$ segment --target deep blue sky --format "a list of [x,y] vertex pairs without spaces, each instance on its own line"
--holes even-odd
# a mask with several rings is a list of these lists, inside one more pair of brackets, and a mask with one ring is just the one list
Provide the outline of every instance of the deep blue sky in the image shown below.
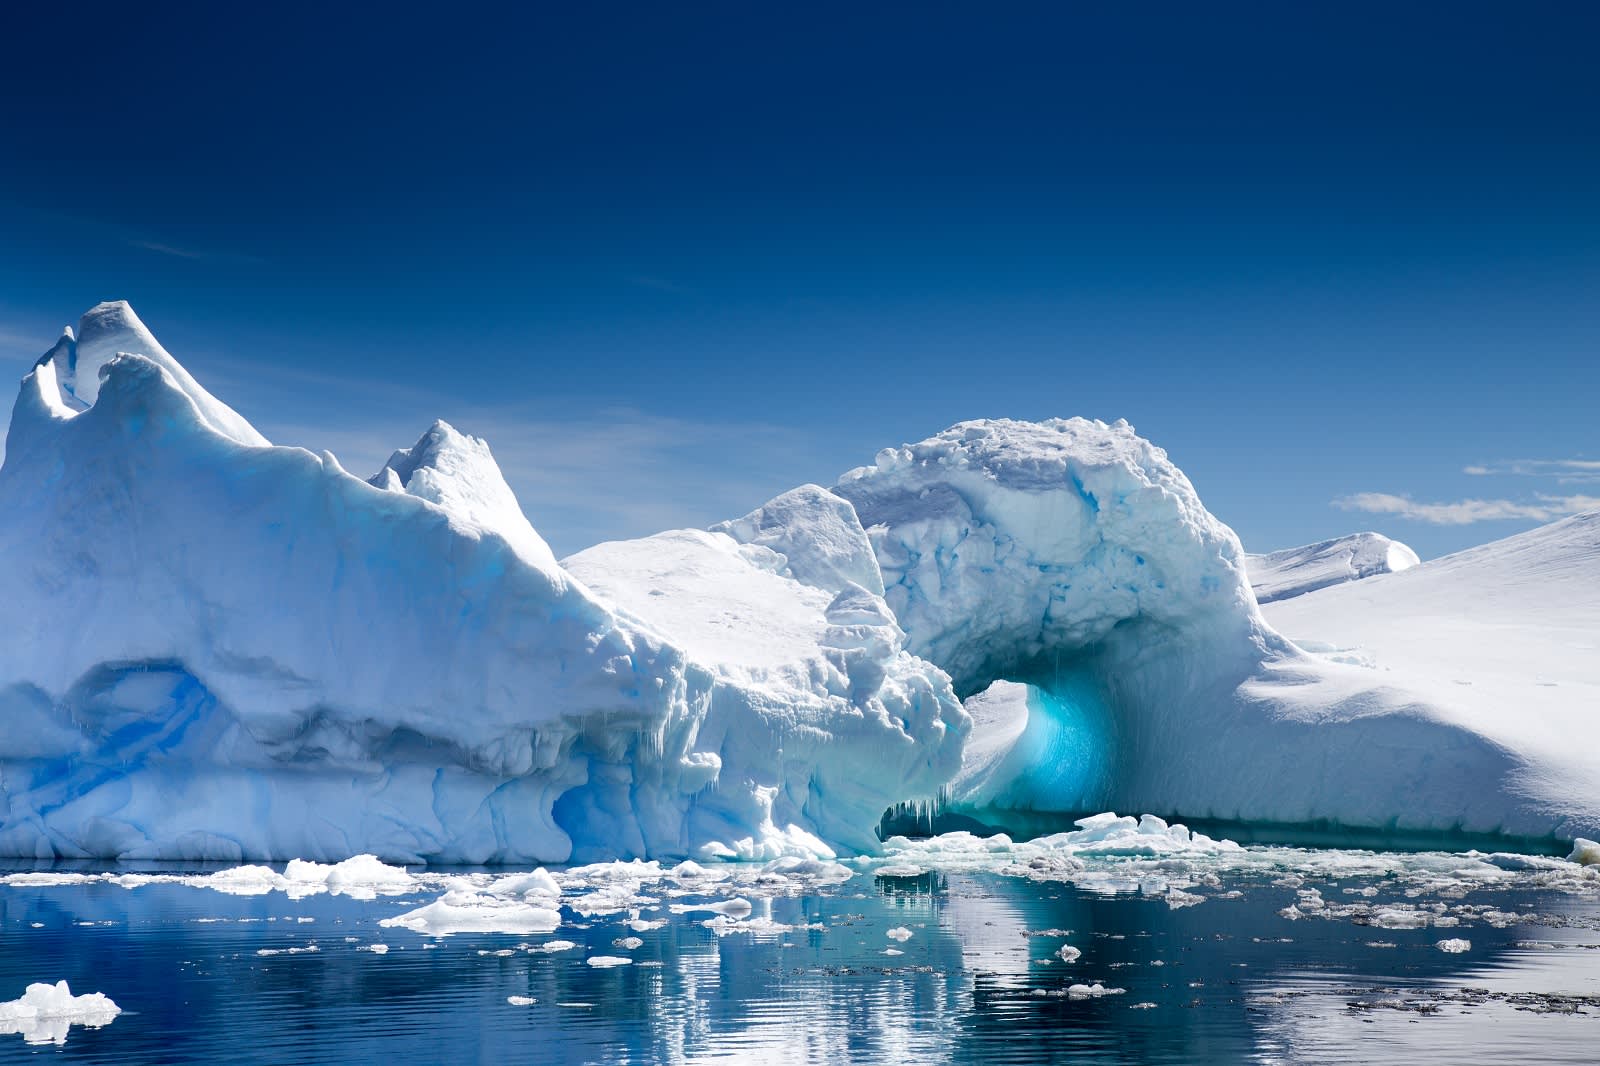
[[64,324],[99,299],[126,298],[201,380],[278,441],[330,448],[363,474],[441,415],[490,440],[534,523],[562,553],[599,539],[728,517],[801,480],[827,481],[879,450],[972,416],[1127,418],[1185,468],[1209,506],[1258,551],[1363,528],[1382,528],[1430,556],[1534,525],[1533,519],[1438,523],[1490,514],[1556,515],[1599,493],[1600,423],[1600,6],[1593,4],[1275,5],[563,5],[486,14],[462,5],[372,15],[232,4],[10,11],[0,45],[0,362],[19,377]]

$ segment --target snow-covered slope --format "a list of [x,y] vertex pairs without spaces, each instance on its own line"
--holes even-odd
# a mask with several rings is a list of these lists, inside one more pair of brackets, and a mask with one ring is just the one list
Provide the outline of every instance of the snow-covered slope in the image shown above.
[[1289,671],[1294,683],[1268,687],[1270,698],[1311,712],[1370,686],[1385,695],[1384,704],[1411,702],[1502,749],[1514,763],[1515,789],[1549,812],[1574,819],[1593,835],[1600,782],[1600,512],[1591,512],[1396,573],[1323,590],[1267,606],[1265,615],[1277,628],[1326,662],[1320,671]]
[[[560,567],[517,507],[486,446],[438,424],[369,484],[343,471],[331,455],[271,446],[178,368],[124,305],[103,305],[86,317],[67,385],[60,345],[22,382],[0,481],[0,723],[0,854],[198,858],[341,858],[364,851],[411,861],[561,861],[580,855],[776,854],[868,846],[882,808],[904,794],[929,794],[954,768],[966,719],[941,673],[890,648],[899,632],[794,579],[762,573],[760,615],[827,622],[795,629],[762,670],[725,668],[718,649],[686,624],[684,639],[615,609]],[[116,345],[148,352],[103,359],[85,343],[111,321]],[[873,775],[858,775],[862,752],[874,753]]]
[[[1542,838],[1592,835],[1600,825],[1600,771],[1587,753],[1600,749],[1589,690],[1571,690],[1542,704],[1508,700],[1469,715],[1444,687],[1306,654],[1265,624],[1246,583],[1243,555],[1233,534],[1206,512],[1188,482],[1163,454],[1125,426],[1072,420],[1045,423],[967,422],[919,444],[881,453],[875,466],[847,474],[838,487],[868,528],[908,649],[946,668],[977,719],[967,761],[949,793],[953,808],[1004,823],[1005,810],[1073,812],[1136,809],[1263,824],[1348,826],[1394,832],[1478,832]],[[1421,567],[1286,601],[1280,608],[1310,610],[1320,598],[1424,587],[1406,578],[1431,572]],[[1455,576],[1445,576],[1436,595],[1464,608],[1476,595]],[[1533,591],[1502,624],[1530,624],[1543,594]],[[1431,625],[1425,598],[1404,613],[1404,625],[1420,631]],[[1600,617],[1584,607],[1570,614],[1579,630],[1600,631]],[[1567,753],[1537,738],[1550,730],[1569,734]],[[1546,655],[1583,654],[1574,641],[1557,642]],[[1587,674],[1600,659],[1591,652],[1575,670]],[[1550,631],[1532,628],[1526,642],[1539,644]]]
[[1420,559],[1409,546],[1374,532],[1363,532],[1313,544],[1257,555],[1246,555],[1247,572],[1259,603],[1264,604],[1297,596],[1330,586],[1386,573],[1402,571],[1419,564]]
[[[780,812],[810,811],[812,824],[828,839],[859,847],[872,846],[858,824],[835,824],[828,807],[854,812],[886,806],[907,796],[932,797],[957,769],[967,724],[943,673],[903,650],[904,636],[881,596],[828,571],[805,583],[791,576],[799,550],[786,557],[759,543],[741,543],[725,533],[685,530],[632,541],[604,543],[564,560],[564,565],[595,592],[656,631],[671,634],[695,661],[715,665],[711,712],[699,729],[699,741],[741,771],[773,763],[783,789],[771,799]],[[814,498],[822,506],[795,528],[811,528],[850,505],[829,493]],[[805,554],[832,553],[837,541],[813,541]],[[864,531],[856,523],[853,538],[870,559]],[[771,819],[764,810],[750,812],[757,824]],[[733,845],[734,855],[752,857],[747,846]],[[731,825],[722,839],[744,834]],[[891,781],[899,794],[884,790]]]

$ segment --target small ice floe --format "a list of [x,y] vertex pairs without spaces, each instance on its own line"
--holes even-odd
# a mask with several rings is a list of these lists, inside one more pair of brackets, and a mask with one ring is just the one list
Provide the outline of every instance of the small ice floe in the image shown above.
[[519,995],[512,995],[507,997],[507,1003],[514,1006],[529,1006],[534,1005],[537,1001],[535,997]]
[[788,924],[776,921],[767,916],[759,916],[740,920],[731,918],[725,915],[718,915],[713,918],[702,922],[701,925],[721,937],[734,933],[750,933],[760,938],[775,936],[798,930],[821,930],[826,927],[821,923],[799,924]]
[[380,922],[380,926],[404,928],[424,935],[441,936],[469,932],[494,932],[514,934],[552,933],[561,923],[560,912],[542,898],[537,902],[456,888],[431,903]]
[[903,943],[911,938],[913,935],[912,931],[904,927],[897,927],[886,931],[885,935],[890,938]]
[[[372,854],[362,854],[331,865],[297,859],[289,861],[281,874],[263,865],[245,865],[202,875],[177,877],[176,882],[192,887],[209,889],[231,895],[253,896],[280,890],[293,899],[326,893],[370,901],[380,895],[403,895],[417,890],[420,882],[402,867],[387,865]],[[132,888],[158,881],[157,877],[123,878],[118,881],[125,887]]]
[[638,937],[631,936],[629,937],[619,938],[612,940],[612,946],[628,950],[635,950],[643,945],[644,941]]
[[525,949],[531,953],[554,953],[572,950],[580,946],[575,942],[564,940],[552,940],[541,944],[531,946]]
[[905,863],[895,863],[881,866],[874,870],[874,876],[881,878],[918,878],[927,872],[923,867]]
[[357,950],[370,952],[374,954],[382,955],[387,953],[389,949],[388,945],[383,943],[373,943],[373,944],[361,946]]
[[1071,945],[1064,945],[1055,953],[1064,963],[1071,963],[1077,961],[1081,956],[1081,950]]
[[1454,938],[1438,940],[1436,946],[1440,951],[1448,953],[1465,953],[1471,949],[1471,941],[1464,939]]
[[315,943],[304,946],[285,948],[267,948],[259,949],[255,954],[262,957],[269,957],[281,955],[299,955],[319,952],[320,948]]
[[1091,984],[1072,984],[1067,990],[1068,996],[1073,999],[1097,998],[1104,996],[1126,994],[1126,989],[1114,987],[1107,987],[1098,982]]
[[543,868],[539,868],[531,872],[507,875],[495,878],[483,890],[489,894],[504,897],[524,897],[532,896],[555,900],[562,894],[560,886],[554,877]]
[[885,948],[882,953],[886,956],[901,956],[905,953],[902,950],[894,948]]
[[597,955],[587,958],[586,962],[589,966],[597,968],[610,968],[631,965],[633,960],[629,958],[616,956]]
[[1078,1000],[1125,994],[1126,990],[1122,988],[1107,987],[1098,982],[1091,984],[1075,983],[1064,989],[1049,990],[1045,989],[1034,989],[1032,995],[1039,997],[1062,997]]
[[1585,866],[1600,865],[1600,842],[1578,837],[1574,842],[1573,848],[1567,860]]
[[113,1000],[99,992],[74,997],[66,980],[53,984],[31,983],[19,999],[0,1003],[0,1034],[21,1034],[27,1044],[65,1044],[72,1024],[95,1029],[110,1024],[122,1010]]
[[624,923],[632,932],[645,932],[663,928],[668,924],[666,919],[649,920],[636,918]]
[[751,914],[753,907],[749,900],[739,897],[734,897],[720,902],[691,904],[671,904],[670,911],[674,914],[685,914],[699,912],[709,912],[730,917],[741,917]]

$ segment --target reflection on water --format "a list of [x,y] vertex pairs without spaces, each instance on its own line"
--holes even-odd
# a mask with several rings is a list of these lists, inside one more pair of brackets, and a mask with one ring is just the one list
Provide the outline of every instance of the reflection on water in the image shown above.
[[[792,929],[717,935],[704,912],[672,915],[663,899],[592,918],[564,911],[562,927],[549,935],[463,934],[434,939],[378,923],[435,897],[436,891],[362,901],[345,896],[231,896],[170,883],[128,889],[112,883],[0,886],[0,1000],[16,998],[28,982],[67,979],[76,993],[105,992],[125,1011],[104,1029],[73,1029],[65,1046],[30,1047],[15,1036],[0,1038],[0,1060],[281,1063],[347,1061],[556,1062],[1040,1062],[1150,1063],[1444,1060],[1593,1061],[1600,1006],[1600,895],[1531,888],[1478,890],[1471,899],[1491,919],[1428,929],[1375,927],[1367,911],[1335,920],[1284,917],[1313,884],[1327,900],[1419,899],[1390,876],[1288,882],[1267,872],[1237,871],[1208,886],[1203,905],[980,871],[855,879],[802,895],[752,899],[753,914]],[[1453,955],[1435,947],[1444,935],[1471,940],[1471,950]],[[602,969],[586,962],[593,955],[631,958],[631,964]],[[530,951],[555,939],[576,942],[570,951]],[[1058,954],[1068,944],[1082,953],[1070,963]]]

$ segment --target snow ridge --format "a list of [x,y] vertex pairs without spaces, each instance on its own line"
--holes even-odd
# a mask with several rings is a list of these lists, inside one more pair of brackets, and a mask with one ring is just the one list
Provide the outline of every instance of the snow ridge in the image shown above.
[[1246,561],[1251,583],[1259,603],[1264,604],[1294,597],[1336,584],[1404,570],[1419,564],[1421,560],[1409,546],[1374,532],[1363,532],[1334,539],[1259,555],[1246,555]]

